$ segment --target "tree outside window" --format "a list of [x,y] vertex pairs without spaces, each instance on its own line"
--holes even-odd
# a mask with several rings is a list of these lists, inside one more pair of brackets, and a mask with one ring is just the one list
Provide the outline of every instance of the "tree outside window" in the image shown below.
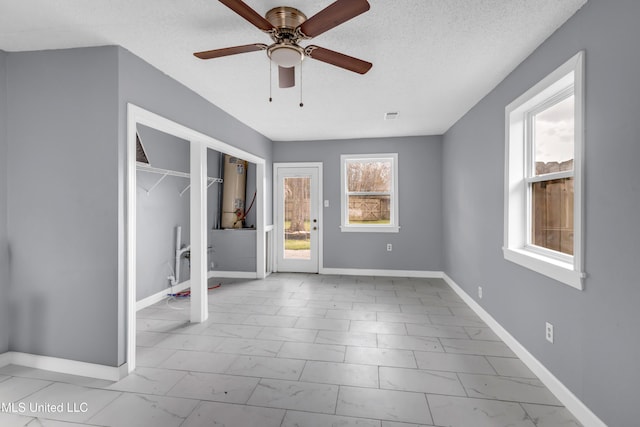
[[[343,195],[342,199],[343,217],[343,229],[353,227],[352,231],[397,231],[397,202],[396,198],[397,178],[396,168],[397,160],[397,154],[383,154],[379,155],[342,155]],[[395,227],[395,230],[389,230],[388,227]]]

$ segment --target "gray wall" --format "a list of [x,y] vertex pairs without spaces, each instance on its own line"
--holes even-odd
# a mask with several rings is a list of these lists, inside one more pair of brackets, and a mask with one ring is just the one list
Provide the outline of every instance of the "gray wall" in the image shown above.
[[[136,285],[136,299],[140,300],[168,288],[170,284],[167,278],[175,268],[175,255],[176,227],[181,226],[181,245],[188,245],[190,241],[190,193],[188,189],[181,197],[180,193],[189,185],[189,179],[180,177],[166,176],[152,191],[148,192],[163,176],[138,170],[137,175],[136,266],[137,270]],[[189,142],[145,126],[138,125],[138,132],[151,166],[181,172],[189,173]],[[187,259],[181,257],[179,282],[189,279],[190,273]]]
[[118,186],[118,145],[117,50],[113,48],[94,48],[7,54],[8,88],[7,136],[8,140],[8,233],[11,252],[11,319],[10,350],[108,365],[117,365],[117,348]]
[[[297,142],[274,142],[274,162],[323,162],[323,200],[329,200],[330,206],[323,209],[323,255],[325,268],[349,268],[438,271],[443,270],[442,257],[442,141],[440,136]],[[340,154],[385,153],[398,152],[399,216],[401,228],[399,233],[341,233],[340,228]],[[393,243],[393,252],[386,252],[386,243]]]
[[8,311],[9,271],[9,259],[7,229],[7,149],[6,126],[6,116],[7,112],[6,93],[7,88],[6,81],[6,54],[0,50],[0,354],[8,350],[9,331],[10,329]]
[[[636,0],[601,1],[591,0],[444,136],[444,163],[445,271],[474,298],[478,284],[483,286],[484,298],[479,303],[598,416],[610,426],[636,426],[640,417],[637,390],[640,379],[639,303],[640,293],[636,269],[640,254],[638,216],[640,209],[640,120],[640,57],[638,53],[640,3]],[[586,179],[585,186],[586,216],[586,289],[581,292],[504,260],[502,255],[503,221],[504,115],[505,106],[581,49],[586,50]],[[556,343],[548,344],[544,338],[544,321],[554,323]]]
[[[272,143],[181,85],[117,46],[92,48],[0,54],[0,82],[4,81],[5,66],[7,85],[0,84],[0,105],[8,107],[5,122],[0,106],[0,155],[0,174],[6,174],[6,191],[0,189],[0,218],[4,217],[5,204],[7,220],[0,221],[0,245],[5,231],[11,249],[9,290],[10,311],[11,327],[6,345],[7,322],[0,327],[0,350],[10,350],[119,367],[125,361],[126,343],[125,241],[126,153],[126,103],[131,102],[236,146],[266,158],[269,173]],[[6,277],[7,254],[0,250],[1,279]],[[269,213],[271,196],[269,187],[266,199]],[[2,90],[7,87],[6,105]]]
[[222,229],[210,231],[210,262],[214,262],[214,268],[210,271],[226,271],[249,272],[256,273],[256,231],[249,229]]

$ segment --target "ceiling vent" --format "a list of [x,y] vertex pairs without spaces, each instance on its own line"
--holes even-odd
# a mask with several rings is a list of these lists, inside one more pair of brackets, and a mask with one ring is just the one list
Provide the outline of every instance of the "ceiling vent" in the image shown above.
[[384,116],[385,120],[395,120],[398,116],[399,113],[397,112],[386,112]]

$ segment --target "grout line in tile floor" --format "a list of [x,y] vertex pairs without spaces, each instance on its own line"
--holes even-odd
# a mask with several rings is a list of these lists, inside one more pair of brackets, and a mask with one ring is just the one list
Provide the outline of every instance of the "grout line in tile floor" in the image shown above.
[[[0,395],[9,378],[47,378],[52,384],[79,383],[77,392],[90,391],[103,400],[114,395],[89,418],[114,427],[142,424],[154,419],[154,427],[211,425],[217,418],[241,425],[258,417],[261,427],[290,427],[302,417],[355,427],[359,421],[380,427],[383,421],[405,422],[409,425],[500,426],[513,424],[531,427],[542,425],[580,424],[477,317],[469,316],[464,303],[439,279],[417,279],[275,274],[264,280],[222,280],[223,286],[209,294],[210,319],[202,325],[188,324],[188,301],[160,302],[139,312],[138,334],[147,340],[138,348],[138,377],[129,376],[115,385],[17,367],[0,368]],[[170,405],[175,417],[164,412],[163,404]],[[231,394],[223,394],[215,387],[222,387]],[[415,396],[423,396],[425,403],[419,403]],[[147,401],[133,398],[146,395]],[[21,398],[39,394],[37,390]],[[324,414],[329,418],[318,418],[315,414]],[[126,420],[118,415],[127,412]],[[180,344],[189,348],[172,348]]]

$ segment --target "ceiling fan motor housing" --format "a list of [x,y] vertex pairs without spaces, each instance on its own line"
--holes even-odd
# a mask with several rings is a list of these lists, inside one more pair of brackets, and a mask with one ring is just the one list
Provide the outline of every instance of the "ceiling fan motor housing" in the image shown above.
[[278,65],[287,68],[293,67],[299,64],[304,58],[304,49],[297,44],[300,37],[296,30],[307,18],[301,11],[292,7],[282,6],[271,9],[267,12],[265,18],[276,28],[271,33],[271,37],[275,43],[268,48],[267,52],[270,58]]
[[265,18],[278,30],[277,32],[281,34],[281,38],[300,38],[296,33],[295,29],[308,19],[302,12],[295,8],[285,6],[281,6],[271,9],[266,13]]

